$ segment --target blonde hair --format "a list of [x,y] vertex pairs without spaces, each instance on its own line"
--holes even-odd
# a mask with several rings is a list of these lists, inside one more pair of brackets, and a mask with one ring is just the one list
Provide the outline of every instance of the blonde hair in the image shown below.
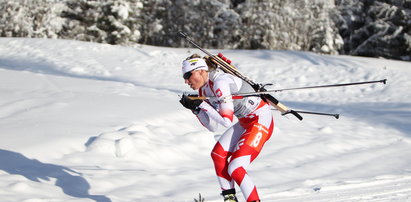
[[201,56],[200,55],[195,53],[196,54],[193,54],[190,56],[185,59],[187,60],[195,58],[201,58]]

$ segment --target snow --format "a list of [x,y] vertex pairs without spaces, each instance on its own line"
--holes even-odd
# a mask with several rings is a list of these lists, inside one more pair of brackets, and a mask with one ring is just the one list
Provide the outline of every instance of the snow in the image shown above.
[[[220,192],[209,154],[219,133],[214,134],[203,128],[196,118],[179,104],[179,95],[186,91],[191,92],[181,77],[180,67],[182,59],[198,50],[142,46],[133,48],[65,40],[13,38],[0,38],[0,198],[4,201],[97,201],[101,202],[152,201],[192,201],[200,194],[208,201],[221,201]],[[259,189],[262,201],[411,201],[411,91],[411,63],[398,61],[345,56],[326,56],[306,52],[254,50],[209,50],[214,53],[221,51],[246,75],[259,82],[274,84],[269,89],[386,79],[389,83],[346,87],[282,92],[273,95],[278,99],[293,109],[316,111],[342,114],[339,120],[330,117],[305,115],[301,122],[292,116],[281,116],[278,111],[273,111],[276,126],[273,136],[248,171]]]

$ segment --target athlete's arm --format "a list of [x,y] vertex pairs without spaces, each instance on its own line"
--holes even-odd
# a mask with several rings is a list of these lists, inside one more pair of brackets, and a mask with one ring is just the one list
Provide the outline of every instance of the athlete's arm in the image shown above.
[[[204,120],[203,125],[210,130],[208,125],[214,125],[216,123],[225,127],[229,127],[232,125],[234,114],[234,104],[230,96],[231,96],[230,85],[232,81],[231,79],[226,79],[222,78],[215,81],[213,89],[214,93],[219,99],[219,103],[217,109],[214,109],[211,105],[206,102],[201,103],[199,107],[201,110],[198,116],[200,120]],[[204,116],[208,116],[206,120]]]

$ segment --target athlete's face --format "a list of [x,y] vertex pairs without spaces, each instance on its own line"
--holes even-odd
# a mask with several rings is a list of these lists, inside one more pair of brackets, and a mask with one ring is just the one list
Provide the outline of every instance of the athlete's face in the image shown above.
[[204,85],[207,81],[208,77],[208,73],[204,70],[193,70],[195,71],[191,71],[191,76],[185,78],[185,83],[190,86],[193,90],[197,90]]

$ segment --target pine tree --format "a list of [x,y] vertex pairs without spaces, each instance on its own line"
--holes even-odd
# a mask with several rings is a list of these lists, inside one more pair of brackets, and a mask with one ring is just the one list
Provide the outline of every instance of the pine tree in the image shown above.
[[53,38],[58,38],[58,32],[61,30],[64,23],[64,19],[60,17],[60,14],[65,7],[64,3],[48,1],[40,0],[17,0],[15,1],[0,1],[0,13],[3,13],[0,17],[0,36],[5,37],[18,37]]
[[336,1],[338,13],[335,18],[341,34],[344,40],[344,48],[342,52],[344,54],[377,57],[382,57],[405,60],[411,60],[411,2],[404,0],[379,0],[375,1],[359,0],[352,1],[344,0]]
[[237,11],[242,17],[243,27],[247,27],[242,33],[242,38],[240,47],[245,48],[252,48],[298,50],[337,54],[342,45],[342,40],[339,38],[337,30],[330,18],[329,13],[333,6],[332,2],[319,0],[314,2],[307,0],[263,0],[255,1],[247,0],[243,3],[239,4]]
[[130,44],[137,43],[141,36],[139,31],[140,23],[140,10],[142,6],[141,2],[137,0],[110,0],[106,1],[90,0],[69,0],[66,2],[68,9],[62,12],[62,17],[66,18],[67,22],[64,26],[62,31],[59,33],[62,38],[74,39],[79,40],[113,44],[121,44],[125,45]]
[[145,1],[143,11],[144,15],[143,18],[145,22],[142,26],[143,38],[140,42],[155,45],[178,47],[184,46],[186,42],[179,37],[178,31],[188,32],[193,37],[198,39],[198,43],[207,48],[235,48],[239,37],[237,30],[241,28],[241,21],[240,17],[235,11],[230,8],[231,3],[229,1],[213,0],[208,1],[192,0],[177,0],[173,1],[161,0]]

